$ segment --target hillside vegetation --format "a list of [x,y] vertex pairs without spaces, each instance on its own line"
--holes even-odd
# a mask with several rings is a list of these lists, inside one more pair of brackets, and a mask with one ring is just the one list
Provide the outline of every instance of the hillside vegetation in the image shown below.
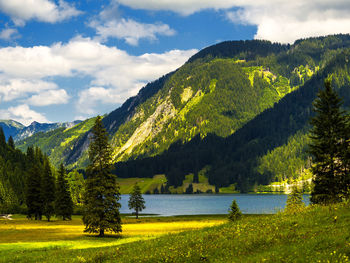
[[[110,141],[114,150],[115,172],[120,177],[152,177],[157,174],[165,174],[169,185],[178,186],[182,185],[186,175],[202,173],[208,178],[210,184],[222,187],[232,185],[240,191],[250,191],[254,186],[296,179],[312,164],[306,152],[306,146],[308,139],[308,121],[312,113],[312,102],[326,77],[333,75],[333,85],[343,98],[347,108],[350,104],[348,56],[349,58],[350,35],[337,35],[332,36],[298,40],[292,45],[273,44],[267,41],[228,41],[207,48],[192,57],[187,63],[177,70],[145,86],[138,95],[129,99],[119,108],[107,115],[103,121],[110,136]],[[68,168],[85,168],[87,156],[86,151],[89,141],[89,126],[84,124],[78,137],[59,129],[49,134],[39,134],[17,144],[22,149],[34,144],[42,148],[50,157],[55,165],[63,159]]]

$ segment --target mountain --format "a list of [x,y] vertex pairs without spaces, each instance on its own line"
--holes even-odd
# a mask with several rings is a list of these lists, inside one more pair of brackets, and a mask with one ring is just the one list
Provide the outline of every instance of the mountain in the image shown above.
[[35,121],[30,124],[29,126],[23,127],[15,134],[14,139],[16,141],[22,140],[33,135],[34,134],[39,132],[43,132],[44,133],[53,130],[63,127],[64,128],[70,128],[80,123],[82,121],[78,120],[72,122],[58,123],[40,123]]
[[6,141],[11,135],[15,141],[19,141],[31,136],[35,134],[40,132],[43,133],[60,128],[70,128],[82,122],[83,121],[77,120],[72,122],[58,123],[40,123],[35,121],[30,124],[31,125],[25,126],[17,121],[11,120],[0,120],[0,126],[3,130],[5,135]]
[[19,131],[25,127],[25,126],[20,123],[13,120],[0,120],[0,128],[1,126],[3,130],[5,135],[6,141],[10,136],[15,137],[18,133]]
[[[110,141],[114,149],[115,171],[120,177],[151,177],[155,174],[166,174],[168,181],[171,185],[181,185],[187,173],[202,174],[208,177],[210,183],[221,187],[231,185],[242,191],[248,190],[257,185],[297,178],[310,164],[310,160],[306,152],[308,120],[312,114],[312,104],[317,92],[323,85],[324,77],[333,76],[333,84],[344,99],[347,108],[350,104],[348,61],[350,44],[350,35],[336,35],[332,36],[298,40],[292,45],[284,45],[257,40],[247,41],[228,41],[206,48],[195,55],[184,65],[177,70],[145,86],[138,95],[129,99],[119,108],[104,117],[103,122],[110,135]],[[70,168],[86,166],[90,121],[79,133],[73,136],[58,129],[46,134],[44,140],[41,133],[17,143],[22,148],[34,144],[40,146],[50,156],[54,163],[63,159]],[[63,154],[59,157],[54,154],[58,151]]]

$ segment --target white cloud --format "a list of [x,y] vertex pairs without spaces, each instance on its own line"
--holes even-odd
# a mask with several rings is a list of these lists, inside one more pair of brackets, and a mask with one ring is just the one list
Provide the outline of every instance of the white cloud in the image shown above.
[[256,4],[247,2],[242,8],[237,11],[228,12],[227,16],[232,22],[246,24],[257,25],[257,32],[254,38],[261,39],[267,39],[274,42],[293,43],[296,39],[340,33],[350,33],[350,19],[349,15],[350,9],[350,2],[343,0],[328,0],[308,1],[297,0],[293,1],[269,1],[264,3]]
[[25,21],[34,19],[43,22],[54,23],[62,21],[81,14],[81,11],[77,10],[74,6],[62,0],[58,0],[58,6],[54,1],[46,0],[0,0],[0,8],[1,12],[8,14],[12,19],[16,25],[21,26],[25,25]]
[[0,39],[6,40],[8,41],[14,39],[19,38],[19,34],[17,30],[17,29],[10,28],[7,28],[3,29],[0,33]]
[[[170,10],[178,13],[184,15],[189,15],[202,10],[207,9],[213,9],[217,10],[222,9],[228,9],[236,6],[245,2],[244,0],[214,0],[216,1],[210,0],[164,0],[160,1],[148,0],[116,0],[117,3],[137,9],[156,10]],[[259,0],[255,1],[259,3]]]
[[60,89],[56,90],[48,90],[32,96],[27,100],[28,104],[36,106],[45,106],[57,104],[64,104],[68,103],[69,98],[70,98],[67,93],[64,89]]
[[138,45],[138,41],[144,38],[152,41],[157,39],[157,35],[173,36],[176,32],[167,25],[162,23],[150,24],[139,23],[131,19],[122,19],[118,20],[111,20],[102,24],[96,21],[90,24],[90,25],[96,29],[97,34],[102,41],[105,41],[109,38],[114,38],[123,39],[129,44],[134,46]]
[[98,103],[109,104],[117,104],[121,99],[121,95],[116,92],[117,91],[110,88],[109,89],[102,87],[91,87],[91,88],[84,90],[80,92],[77,107],[80,111],[81,112],[85,114],[91,115],[95,113],[95,109],[94,109],[97,105]]
[[13,119],[25,125],[29,125],[30,123],[34,121],[43,122],[49,122],[44,115],[41,114],[35,111],[30,109],[28,105],[24,104],[15,107],[11,107],[6,110],[0,109],[0,119]]
[[[39,102],[40,98],[53,93],[57,96],[55,101],[46,100],[52,103],[66,103],[67,98],[54,82],[46,81],[55,77],[90,77],[92,80],[86,93],[80,93],[79,103],[85,107],[76,107],[78,111],[83,113],[92,112],[97,108],[99,104],[108,103],[120,104],[133,95],[147,82],[154,80],[167,73],[174,70],[183,64],[183,63],[198,50],[175,50],[160,54],[144,54],[140,56],[133,56],[115,47],[109,47],[88,38],[77,37],[66,43],[57,43],[51,46],[38,46],[26,48],[22,47],[14,47],[0,48],[0,101],[11,101],[18,100],[35,105],[42,106],[45,102]],[[82,95],[90,94],[94,91],[94,97]],[[90,87],[101,87],[98,89],[90,89]],[[98,96],[99,91],[102,95]]]
[[300,38],[340,33],[350,33],[350,19],[349,15],[350,9],[350,4],[348,0],[316,0],[312,1],[298,0],[291,1],[279,0],[214,0],[165,0],[161,1],[147,0],[115,0],[116,2],[136,9],[157,10],[169,10],[184,15],[189,15],[205,9],[225,10],[228,19],[235,23],[253,25],[257,25],[257,32],[254,38],[261,39],[265,39],[278,42],[291,43]]
[[6,77],[0,75],[0,101],[5,101],[5,102],[26,98],[30,94],[40,93],[49,90],[58,88],[55,83],[38,80],[15,79],[6,79]]

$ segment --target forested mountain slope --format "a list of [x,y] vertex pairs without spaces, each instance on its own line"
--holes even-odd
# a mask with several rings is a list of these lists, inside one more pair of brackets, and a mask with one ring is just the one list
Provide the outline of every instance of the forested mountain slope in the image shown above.
[[[13,209],[14,206],[18,206],[24,203],[25,199],[25,187],[24,187],[28,164],[28,159],[26,155],[19,150],[15,149],[13,142],[7,142],[3,131],[0,126],[0,210],[3,209],[5,210],[9,208]],[[1,210],[0,213],[4,213]]]
[[[205,169],[211,183],[221,186],[237,183],[237,188],[245,190],[254,184],[261,184],[296,176],[296,172],[305,167],[307,158],[305,147],[307,140],[307,124],[311,113],[311,103],[315,97],[317,90],[322,87],[324,78],[331,74],[335,75],[334,83],[348,106],[350,102],[348,88],[348,53],[347,49],[350,45],[350,35],[327,36],[296,41],[294,45],[273,44],[267,41],[234,41],[224,42],[207,48],[194,55],[186,64],[177,70],[144,87],[137,96],[129,99],[119,108],[106,116],[103,121],[110,135],[110,141],[113,147],[115,162],[124,161],[116,165],[116,171],[121,177],[150,176],[157,173],[165,173],[170,184],[180,185],[186,173],[197,172]],[[58,156],[52,154],[59,151],[61,159],[70,167],[84,167],[87,156],[86,151],[89,141],[89,131],[84,131],[74,138],[70,136],[69,144],[60,144],[55,136],[63,131],[52,131],[51,137],[47,135],[43,141],[38,135],[23,141],[19,144],[22,149],[33,144],[40,146],[56,164]],[[286,157],[290,162],[283,173],[273,168],[277,162],[284,162]],[[63,134],[60,139],[66,141]]]
[[350,102],[350,69],[349,65],[350,51],[345,49],[313,77],[297,90],[287,95],[271,108],[264,111],[230,136],[225,138],[212,134],[207,136],[203,139],[197,137],[188,143],[178,143],[173,145],[163,154],[156,157],[116,164],[116,172],[121,176],[131,175],[135,177],[160,173],[166,173],[169,181],[173,184],[180,185],[185,174],[199,172],[205,168],[210,183],[220,186],[226,186],[234,183],[239,190],[248,191],[256,184],[267,184],[274,181],[281,181],[288,178],[295,179],[299,171],[310,165],[306,151],[308,139],[309,119],[313,115],[312,104],[318,91],[323,88],[323,83],[325,78],[332,76],[334,86],[344,100],[344,104],[348,109]]

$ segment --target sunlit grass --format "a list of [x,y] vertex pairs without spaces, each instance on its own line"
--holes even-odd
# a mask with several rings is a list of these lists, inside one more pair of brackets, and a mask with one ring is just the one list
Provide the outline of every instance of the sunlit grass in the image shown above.
[[122,235],[108,235],[102,238],[82,233],[83,227],[79,217],[74,217],[72,221],[37,222],[15,217],[13,221],[0,220],[0,262],[122,262],[276,262],[349,262],[350,254],[350,205],[338,205],[329,207],[308,207],[299,214],[291,214],[279,213],[275,215],[243,215],[242,219],[232,223],[227,222],[224,216],[208,216],[156,217],[137,219],[124,217],[123,231]]
[[221,217],[212,217],[204,216],[200,221],[196,216],[191,221],[191,217],[147,218],[137,220],[133,218],[124,218],[123,232],[118,235],[110,233],[104,238],[99,238],[92,234],[83,233],[84,227],[80,216],[74,216],[71,221],[54,220],[53,222],[29,220],[22,216],[14,216],[14,220],[0,220],[0,262],[7,260],[12,256],[18,253],[28,253],[31,251],[43,250],[72,249],[83,249],[107,247],[113,247],[132,242],[148,240],[167,234],[217,225],[226,221]]

